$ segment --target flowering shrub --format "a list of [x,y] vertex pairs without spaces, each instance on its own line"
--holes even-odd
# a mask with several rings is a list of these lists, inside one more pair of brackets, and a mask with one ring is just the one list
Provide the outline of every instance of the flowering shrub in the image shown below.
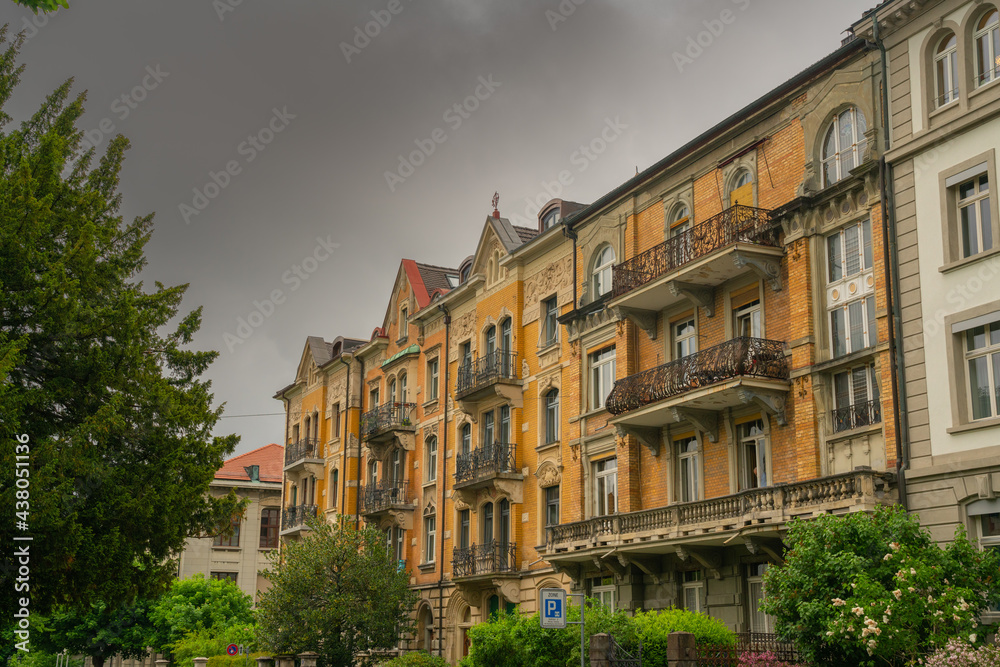
[[747,651],[742,653],[739,659],[738,667],[802,667],[799,665],[781,660],[771,651],[767,651],[760,653]]
[[950,639],[944,647],[937,650],[925,660],[918,661],[918,663],[927,667],[997,667],[1000,663],[1000,646],[994,645],[982,645],[977,648],[959,639]]
[[954,541],[941,549],[917,523],[917,518],[896,507],[884,507],[871,514],[859,513],[843,516],[825,515],[809,521],[793,521],[786,540],[789,548],[785,565],[770,568],[765,576],[765,598],[761,609],[775,616],[778,632],[787,640],[792,640],[808,662],[826,665],[901,665],[913,663],[954,637],[981,643],[986,633],[976,623],[981,612],[1000,597],[1000,586],[996,575],[1000,560],[996,554],[978,550],[958,527]]

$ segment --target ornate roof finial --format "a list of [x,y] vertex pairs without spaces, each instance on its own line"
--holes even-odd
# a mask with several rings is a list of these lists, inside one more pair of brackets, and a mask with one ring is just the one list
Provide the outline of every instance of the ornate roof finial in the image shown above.
[[494,219],[500,219],[500,214],[498,209],[499,199],[499,195],[496,191],[493,197],[492,202],[494,208],[493,215],[492,213]]

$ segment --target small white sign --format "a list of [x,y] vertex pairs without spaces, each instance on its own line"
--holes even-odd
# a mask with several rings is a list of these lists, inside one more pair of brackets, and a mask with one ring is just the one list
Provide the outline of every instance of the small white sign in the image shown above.
[[562,629],[567,627],[567,596],[565,590],[552,588],[540,589],[540,626],[543,628]]

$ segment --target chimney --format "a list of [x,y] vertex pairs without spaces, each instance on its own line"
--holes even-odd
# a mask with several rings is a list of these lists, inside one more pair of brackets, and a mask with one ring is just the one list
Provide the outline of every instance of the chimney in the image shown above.
[[252,465],[250,466],[245,466],[244,469],[250,480],[252,482],[256,483],[260,481],[259,476],[259,465]]

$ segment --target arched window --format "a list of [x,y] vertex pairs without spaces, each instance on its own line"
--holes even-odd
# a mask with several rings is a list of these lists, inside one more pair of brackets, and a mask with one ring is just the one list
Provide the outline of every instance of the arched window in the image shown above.
[[436,481],[438,446],[438,441],[436,436],[432,436],[426,440],[426,452],[425,456],[426,466],[426,475],[427,481]]
[[397,486],[403,483],[404,466],[405,456],[403,450],[397,448],[393,450],[391,457],[391,468],[390,473],[392,483]]
[[500,372],[503,377],[507,378],[511,377],[514,371],[512,354],[512,323],[511,318],[507,317],[500,324]]
[[368,464],[368,482],[371,486],[377,484],[378,478],[378,460],[370,460]]
[[493,503],[486,503],[482,509],[482,517],[481,536],[483,545],[488,545],[492,543],[494,538],[494,508]]
[[867,128],[865,117],[856,107],[850,107],[836,116],[828,129],[823,146],[822,159],[823,183],[824,187],[837,182],[846,176],[850,170],[859,165],[867,146],[865,135]]
[[472,428],[470,424],[466,423],[462,425],[460,433],[460,442],[461,454],[466,455],[470,454],[472,445]]
[[418,648],[431,653],[434,649],[433,645],[434,637],[434,621],[433,614],[430,608],[425,607],[420,616],[421,620],[420,622],[421,628],[420,637]]
[[986,14],[977,22],[974,36],[976,51],[976,77],[977,87],[1000,78],[1000,12],[995,10]]
[[934,56],[935,86],[935,107],[941,107],[958,99],[957,39],[953,33],[948,33],[938,43]]
[[741,168],[732,179],[729,196],[730,202],[730,206],[741,205],[752,206],[754,202],[753,199],[753,180],[752,175],[748,169]]
[[496,350],[497,338],[495,326],[491,326],[486,330],[485,339],[485,349],[487,356],[492,355]]
[[395,378],[389,380],[388,392],[389,396],[388,399],[389,403],[397,403],[397,383]]
[[673,207],[669,216],[669,236],[673,237],[683,233],[690,228],[690,212],[688,206],[683,203],[679,203]]
[[405,373],[399,374],[398,384],[399,382],[399,401],[405,403],[407,400],[407,377]]
[[335,469],[330,474],[330,484],[331,496],[329,504],[330,508],[336,508],[338,501],[338,491],[339,471]]
[[545,440],[546,444],[558,442],[559,437],[559,419],[560,421],[559,394],[558,389],[552,389],[544,395],[545,427]]
[[615,260],[615,254],[614,250],[611,246],[607,244],[598,249],[593,260],[592,279],[593,294],[595,299],[600,297],[609,292],[612,286],[612,270]]

